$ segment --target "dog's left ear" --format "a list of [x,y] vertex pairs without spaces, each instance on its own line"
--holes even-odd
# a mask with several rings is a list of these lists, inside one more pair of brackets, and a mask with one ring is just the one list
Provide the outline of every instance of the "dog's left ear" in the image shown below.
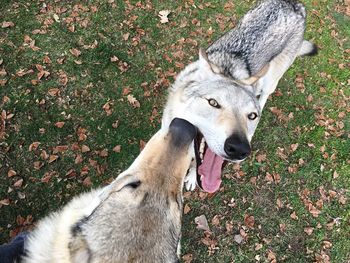
[[245,85],[253,85],[255,83],[268,72],[269,67],[269,63],[268,63],[255,75],[245,79],[239,80],[237,81]]
[[222,72],[222,70],[216,65],[209,61],[208,57],[205,50],[202,48],[200,48],[199,51],[199,59],[205,67],[211,71],[216,74],[221,74]]

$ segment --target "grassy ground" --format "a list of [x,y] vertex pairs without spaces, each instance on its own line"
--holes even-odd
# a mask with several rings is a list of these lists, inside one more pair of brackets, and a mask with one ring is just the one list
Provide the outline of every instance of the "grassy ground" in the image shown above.
[[[19,1],[3,0],[0,9],[0,106],[0,238],[3,243],[17,233],[32,226],[38,219],[61,206],[77,193],[108,183],[136,157],[140,148],[158,128],[167,90],[175,75],[183,66],[196,59],[199,46],[205,47],[233,25],[252,5],[254,1],[141,1],[102,0],[80,1]],[[240,167],[227,166],[223,187],[214,197],[198,192],[186,193],[186,213],[183,226],[183,253],[185,262],[350,262],[350,161],[349,157],[350,139],[349,18],[341,1],[325,0],[315,1],[305,0],[309,15],[306,37],[313,40],[321,48],[318,57],[299,59],[281,80],[277,91],[268,103],[253,142],[254,154]],[[210,233],[197,229],[193,219],[204,214],[209,221]],[[163,9],[170,9],[169,23],[161,24],[157,15]]]

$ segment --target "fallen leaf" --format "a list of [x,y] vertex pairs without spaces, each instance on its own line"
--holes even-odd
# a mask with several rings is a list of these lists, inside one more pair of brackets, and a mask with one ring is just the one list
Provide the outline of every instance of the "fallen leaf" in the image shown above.
[[28,150],[28,151],[32,151],[37,149],[40,144],[40,142],[34,142],[30,144]]
[[4,21],[2,24],[2,28],[6,28],[13,27],[16,25],[12,22],[8,21]]
[[79,57],[81,55],[81,51],[75,48],[73,48],[69,50],[72,55],[76,57]]
[[184,263],[191,263],[193,259],[193,255],[191,254],[186,254],[182,256],[182,259]]
[[49,164],[53,162],[58,159],[58,155],[50,155],[48,162]]
[[89,152],[90,150],[90,148],[86,145],[82,145],[82,150],[81,148],[82,153]]
[[20,179],[16,181],[13,185],[15,187],[20,188],[21,187],[23,183],[23,179]]
[[205,215],[201,215],[195,218],[195,222],[197,225],[197,229],[205,230],[206,231],[210,231],[209,227],[208,222]]
[[48,93],[49,95],[54,97],[55,96],[59,95],[60,91],[58,88],[52,88],[48,90]]
[[278,262],[276,260],[276,256],[274,252],[272,250],[268,250],[268,255],[267,256],[269,261],[270,259],[270,262]]
[[295,152],[297,149],[299,145],[297,142],[296,144],[292,144],[291,147],[292,152]]
[[78,164],[82,163],[83,159],[82,155],[81,154],[77,154],[76,159],[75,157],[75,162],[73,163]]
[[65,124],[65,122],[56,122],[55,125],[57,128],[62,128]]
[[160,18],[160,23],[167,23],[169,22],[168,15],[172,12],[169,10],[163,10],[159,11],[158,17]]
[[60,153],[67,151],[69,147],[67,146],[69,145],[60,145],[55,147],[54,146],[53,153],[53,154]]
[[106,149],[104,149],[100,151],[99,154],[100,157],[107,157],[108,155],[108,150]]
[[252,228],[254,227],[255,221],[254,216],[250,216],[246,214],[244,216],[244,223],[247,227]]
[[220,219],[218,215],[216,215],[212,218],[211,223],[211,224],[215,226],[219,226],[220,222]]
[[116,145],[113,149],[114,152],[119,153],[120,153],[121,149],[121,145]]
[[255,251],[261,250],[260,249],[264,246],[262,244],[258,243],[256,243],[255,246]]
[[234,234],[234,240],[236,243],[241,244],[244,240],[244,239],[240,234],[236,234],[235,236]]
[[122,35],[124,36],[123,37],[124,41],[127,41],[130,35],[130,33],[126,33]]
[[91,179],[89,176],[87,177],[83,180],[83,185],[86,187],[90,187],[92,184]]
[[128,96],[127,94],[127,99],[130,104],[135,108],[140,108],[140,104],[138,100],[131,94],[129,94]]
[[40,170],[43,165],[44,164],[39,161],[37,161],[33,163],[34,169],[36,170]]
[[1,200],[0,201],[0,205],[2,205],[6,206],[10,204],[10,199],[3,199]]
[[190,206],[187,204],[185,204],[184,209],[184,213],[185,215],[189,213],[191,210]]
[[7,175],[9,176],[7,177],[12,177],[16,175],[17,175],[16,171],[15,171],[11,169],[9,170]]
[[305,226],[304,231],[307,235],[311,235],[313,232],[314,228],[310,227],[306,227]]
[[53,14],[53,17],[56,22],[60,22],[60,19],[58,15],[57,14]]
[[290,216],[292,219],[297,220],[298,219],[298,215],[297,217],[295,210]]

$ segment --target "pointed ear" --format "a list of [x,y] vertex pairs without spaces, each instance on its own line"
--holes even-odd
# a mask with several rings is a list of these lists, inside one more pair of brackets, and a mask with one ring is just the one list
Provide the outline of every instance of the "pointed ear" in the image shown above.
[[91,262],[91,253],[87,244],[86,241],[81,234],[76,235],[78,236],[73,237],[70,243],[69,244],[70,256],[71,262],[76,263],[87,263]]
[[211,71],[216,74],[221,74],[222,72],[222,70],[217,66],[211,62],[209,60],[207,56],[206,51],[202,48],[200,48],[199,51],[199,59],[205,67]]
[[245,85],[253,85],[255,83],[262,77],[266,74],[269,68],[269,64],[266,64],[257,74],[246,79],[239,80],[237,81]]

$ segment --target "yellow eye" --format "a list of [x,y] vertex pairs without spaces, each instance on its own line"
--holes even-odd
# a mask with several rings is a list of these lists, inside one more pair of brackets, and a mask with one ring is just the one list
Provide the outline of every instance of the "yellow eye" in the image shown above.
[[248,114],[248,118],[251,120],[255,120],[258,116],[256,113],[252,112],[253,113]]
[[221,108],[221,107],[216,100],[211,98],[212,99],[208,99],[208,102],[210,106],[217,108]]

